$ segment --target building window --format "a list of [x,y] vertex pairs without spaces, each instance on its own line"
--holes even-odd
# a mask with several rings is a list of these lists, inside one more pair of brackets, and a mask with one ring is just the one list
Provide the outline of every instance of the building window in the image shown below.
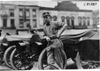
[[82,26],[82,18],[80,17],[78,17],[79,26]]
[[19,22],[19,26],[20,28],[24,28],[24,24],[23,19],[20,19]]
[[37,27],[37,23],[36,19],[33,19],[33,28],[36,28]]
[[29,28],[30,26],[30,20],[28,18],[26,21],[26,27]]
[[83,17],[83,26],[86,26],[86,19],[87,18]]
[[70,17],[66,17],[67,25],[70,26]]
[[74,17],[71,17],[71,25],[74,29]]
[[23,9],[19,9],[19,17],[23,17]]
[[3,20],[3,27],[7,27],[7,19],[5,17]]
[[53,17],[53,21],[57,21],[57,16],[53,16],[52,19]]
[[26,17],[30,17],[30,13],[29,9],[26,9]]
[[63,22],[65,22],[65,17],[63,15],[61,18],[62,23]]
[[37,17],[36,16],[36,9],[33,9],[32,12],[33,18]]
[[90,26],[90,17],[87,17],[87,25]]
[[14,17],[14,9],[10,9],[9,12],[10,10],[10,17]]
[[13,19],[10,20],[11,26],[11,27],[15,27],[15,20]]

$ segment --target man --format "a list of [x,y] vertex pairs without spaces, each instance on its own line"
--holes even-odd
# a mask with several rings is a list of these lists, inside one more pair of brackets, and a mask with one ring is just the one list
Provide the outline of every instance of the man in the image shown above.
[[[59,37],[59,34],[60,36],[65,29],[66,29],[67,25],[67,24],[56,22],[58,21],[51,21],[51,17],[49,13],[48,12],[44,12],[46,13],[43,13],[44,27],[44,34],[45,34],[49,37],[55,37],[55,36]],[[58,30],[60,30],[59,32],[58,34]]]
[[[66,28],[67,26],[67,24],[57,22],[53,21],[51,21],[51,14],[50,16],[49,12],[45,12],[43,13],[44,27],[44,34],[49,37],[46,37],[47,40],[49,40],[53,38],[59,37]],[[59,54],[58,56],[61,56],[60,55],[60,54],[59,50],[63,49],[62,46],[61,42],[57,39],[54,39],[49,47],[47,47],[47,58],[48,56],[47,60],[48,64],[53,64],[54,65],[55,64],[54,59],[54,55],[57,56],[56,54],[54,53],[58,52],[56,53]],[[59,57],[57,57],[59,58],[61,57]],[[58,31],[59,31],[59,32],[58,33]],[[61,66],[61,65],[60,64],[60,66]],[[55,51],[56,51],[56,52],[55,52]]]

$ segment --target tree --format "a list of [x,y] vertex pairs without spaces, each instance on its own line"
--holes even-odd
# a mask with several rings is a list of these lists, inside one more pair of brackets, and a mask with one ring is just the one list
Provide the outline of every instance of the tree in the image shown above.
[[93,26],[96,28],[98,24],[99,20],[99,10],[95,10],[97,11],[93,11],[92,16],[93,14]]

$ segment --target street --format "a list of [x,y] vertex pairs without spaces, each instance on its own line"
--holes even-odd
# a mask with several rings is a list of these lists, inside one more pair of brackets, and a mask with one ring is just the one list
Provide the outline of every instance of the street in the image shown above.
[[[70,59],[69,59],[67,63],[68,67],[67,65],[66,69],[77,69],[77,68],[74,62]],[[14,70],[10,68],[5,65],[0,65],[0,69],[3,69],[12,70]],[[34,70],[38,70],[37,63],[35,63],[33,68],[31,69]]]

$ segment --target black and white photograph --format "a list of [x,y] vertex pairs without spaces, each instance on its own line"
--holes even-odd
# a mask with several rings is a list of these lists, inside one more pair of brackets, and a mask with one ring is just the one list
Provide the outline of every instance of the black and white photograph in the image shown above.
[[6,0],[0,0],[0,71],[3,70],[75,70],[96,69],[100,69],[100,48],[99,43],[100,45],[99,39],[100,41],[99,33],[100,33],[99,10],[99,0]]

